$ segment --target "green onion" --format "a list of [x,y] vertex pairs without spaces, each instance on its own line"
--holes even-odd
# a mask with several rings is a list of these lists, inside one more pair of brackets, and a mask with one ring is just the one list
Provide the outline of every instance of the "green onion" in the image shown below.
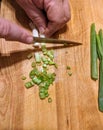
[[66,70],[70,70],[71,69],[70,66],[65,67],[68,69]]
[[45,88],[44,87],[40,87],[40,88],[39,92],[42,93],[44,93],[45,92]]
[[100,39],[98,34],[96,34],[97,44],[97,46],[98,58],[101,60],[103,56],[103,52],[101,44]]
[[54,57],[54,54],[52,50],[51,50],[47,52],[47,55],[52,61]]
[[36,77],[34,77],[33,79],[32,77],[32,82],[38,85],[42,82],[40,78]]
[[26,77],[24,76],[22,76],[22,80],[26,80]]
[[51,65],[55,65],[55,62],[51,61],[50,60],[48,64]]
[[94,22],[91,26],[90,40],[91,52],[91,78],[95,80],[99,79],[98,78],[98,70],[97,67],[98,69],[97,62],[97,55],[96,42],[96,35],[95,26]]
[[47,65],[45,64],[42,65],[44,66],[42,67],[47,68]]
[[33,71],[32,69],[29,75],[29,76],[31,79],[36,76],[39,75],[40,72],[39,72],[37,68],[34,68]]
[[45,44],[41,46],[43,54],[46,55],[47,53],[46,45]]
[[[39,95],[40,99],[44,99],[48,97],[49,95],[49,93],[48,93],[50,85],[52,85],[55,79],[56,75],[55,73],[52,73],[47,70],[49,70],[49,66],[52,65],[54,65],[57,69],[57,65],[54,61],[54,54],[53,50],[47,50],[46,45],[44,44],[41,45],[42,53],[43,54],[41,54],[37,52],[35,54],[35,62],[31,62],[33,63],[31,65],[33,69],[30,71],[29,76],[31,80],[31,81],[25,83],[25,87],[28,88],[29,88],[35,85],[36,84],[39,88]],[[50,97],[49,100],[49,102],[51,102],[50,100],[52,100]]]
[[99,31],[99,36],[102,48],[103,48],[103,30],[101,28]]
[[98,57],[100,61],[100,67],[99,71],[100,75],[99,82],[99,87],[98,96],[98,100],[99,110],[103,112],[103,35],[101,30],[99,31],[99,35],[96,35],[97,41]]
[[40,100],[41,99],[45,99],[46,98],[45,93],[39,93]]
[[44,57],[40,58],[42,59],[42,62],[48,64],[48,58]]
[[31,81],[27,82],[26,81],[25,86],[26,88],[30,88],[34,86],[34,83]]
[[58,66],[55,62],[55,65],[54,65],[57,70]]
[[72,74],[72,72],[68,72],[68,75],[71,76]]
[[48,100],[49,104],[50,103],[52,102],[52,98],[49,97]]
[[99,86],[98,99],[99,110],[103,112],[103,58],[100,62],[100,73]]
[[35,59],[36,63],[41,63],[41,57],[39,53],[35,53]]
[[32,62],[31,66],[33,67],[31,68],[35,68],[36,67],[36,63],[34,62]]
[[46,92],[45,97],[48,97],[50,95],[47,93]]

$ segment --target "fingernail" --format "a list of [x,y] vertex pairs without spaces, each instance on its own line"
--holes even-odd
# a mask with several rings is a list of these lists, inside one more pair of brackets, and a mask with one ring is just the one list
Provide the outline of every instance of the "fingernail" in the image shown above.
[[26,38],[26,42],[28,43],[32,43],[33,42],[33,38],[34,37],[30,36]]
[[46,30],[42,27],[40,27],[39,30],[40,34],[43,34],[45,31]]

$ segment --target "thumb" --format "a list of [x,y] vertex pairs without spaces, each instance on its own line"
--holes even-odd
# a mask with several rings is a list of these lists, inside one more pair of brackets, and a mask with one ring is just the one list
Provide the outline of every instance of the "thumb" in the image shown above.
[[2,18],[0,18],[0,38],[5,38],[7,40],[18,41],[26,43],[31,43],[33,41],[33,37],[24,29],[20,27],[15,24],[14,24],[9,21]]

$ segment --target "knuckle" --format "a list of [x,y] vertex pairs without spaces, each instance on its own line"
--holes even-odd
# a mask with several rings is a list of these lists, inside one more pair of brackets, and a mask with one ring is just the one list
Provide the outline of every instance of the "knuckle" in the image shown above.
[[69,14],[68,16],[64,16],[61,18],[57,18],[53,21],[56,23],[60,25],[67,23],[71,18],[71,16]]
[[65,17],[63,22],[65,23],[69,21],[71,18],[71,16],[69,15]]
[[25,40],[27,38],[27,34],[25,32],[21,32],[20,38],[21,40]]
[[41,25],[44,24],[43,20],[38,16],[34,15],[36,16],[30,15],[29,14],[30,18],[37,27],[39,26],[43,26]]

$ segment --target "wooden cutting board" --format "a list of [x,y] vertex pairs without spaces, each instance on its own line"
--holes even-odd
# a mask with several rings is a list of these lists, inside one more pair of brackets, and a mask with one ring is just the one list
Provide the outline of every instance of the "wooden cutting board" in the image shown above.
[[[98,81],[91,80],[90,75],[90,24],[95,21],[97,30],[103,27],[103,0],[70,0],[71,12],[71,21],[67,23],[67,27],[63,28],[58,34],[60,39],[66,39],[78,41],[83,43],[82,46],[58,48],[58,47],[54,49],[55,55],[55,61],[58,65],[58,69],[55,69],[56,75],[56,80],[54,84],[50,88],[49,92],[53,100],[52,103],[48,103],[47,100],[40,101],[38,94],[38,88],[36,87],[27,90],[24,86],[24,82],[21,80],[21,76],[24,75],[28,76],[28,74],[31,69],[31,60],[27,60],[26,56],[33,50],[32,46],[27,45],[17,42],[5,41],[4,39],[0,39],[0,130],[103,130],[103,114],[98,109]],[[28,20],[25,14],[14,1],[10,0],[2,0],[0,14],[3,17],[29,30],[28,27]],[[71,66],[72,73],[73,73],[71,77],[67,75],[66,68],[67,65]]]

